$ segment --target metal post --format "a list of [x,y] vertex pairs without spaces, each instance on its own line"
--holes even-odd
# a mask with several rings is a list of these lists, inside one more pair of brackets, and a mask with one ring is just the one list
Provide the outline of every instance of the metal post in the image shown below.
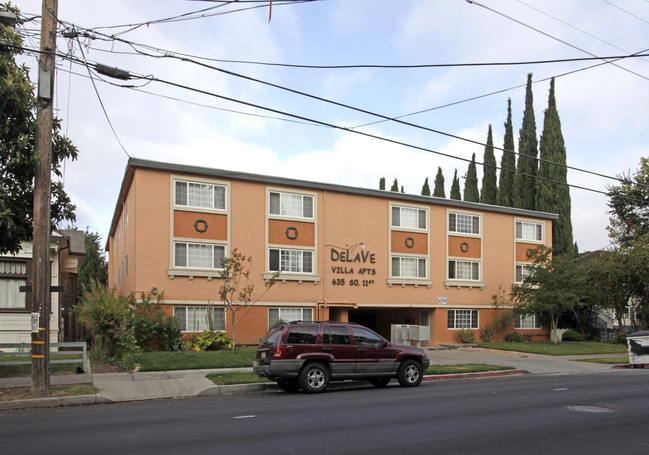
[[36,162],[34,190],[33,271],[33,294],[35,310],[40,314],[40,324],[37,332],[32,333],[32,394],[36,396],[48,396],[50,392],[49,361],[50,344],[51,272],[49,250],[50,246],[51,226],[50,204],[51,194],[52,135],[53,121],[53,98],[58,0],[43,0],[42,9],[42,19],[37,102],[37,113]]

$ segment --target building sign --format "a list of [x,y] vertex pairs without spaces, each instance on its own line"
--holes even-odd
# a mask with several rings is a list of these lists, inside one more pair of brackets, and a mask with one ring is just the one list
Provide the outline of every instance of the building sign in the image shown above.
[[375,282],[373,278],[376,273],[374,265],[376,261],[375,254],[368,251],[362,250],[356,253],[347,249],[343,250],[332,248],[330,258],[332,264],[331,271],[335,276],[332,280],[332,285],[337,286],[359,286],[366,287],[374,284]]

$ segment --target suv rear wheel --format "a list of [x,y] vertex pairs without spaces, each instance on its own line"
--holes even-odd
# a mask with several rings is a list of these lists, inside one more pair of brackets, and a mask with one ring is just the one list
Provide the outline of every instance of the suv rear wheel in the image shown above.
[[306,365],[301,371],[299,377],[299,384],[304,391],[308,393],[316,393],[323,392],[327,387],[329,380],[329,371],[326,366],[319,362],[317,363],[311,363]]
[[397,374],[397,378],[400,385],[406,387],[413,387],[418,385],[422,382],[423,374],[422,367],[418,361],[411,359],[403,361]]

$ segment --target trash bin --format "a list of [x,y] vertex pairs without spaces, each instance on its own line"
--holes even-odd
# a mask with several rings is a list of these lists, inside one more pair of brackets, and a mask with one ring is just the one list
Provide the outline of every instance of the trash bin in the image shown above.
[[627,335],[627,340],[629,355],[629,361],[631,365],[645,365],[649,364],[649,331],[640,331]]

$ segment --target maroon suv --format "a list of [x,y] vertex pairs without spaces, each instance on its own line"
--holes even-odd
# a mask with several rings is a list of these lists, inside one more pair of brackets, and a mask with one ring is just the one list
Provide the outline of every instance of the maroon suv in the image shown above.
[[274,326],[261,341],[257,349],[253,370],[260,376],[276,381],[280,388],[288,392],[295,392],[301,388],[308,393],[315,393],[324,391],[330,381],[343,380],[369,380],[375,387],[385,387],[394,376],[402,386],[411,387],[419,385],[422,379],[423,373],[429,366],[429,360],[422,348],[393,344],[368,328],[354,323],[334,322],[308,322],[296,321]]

